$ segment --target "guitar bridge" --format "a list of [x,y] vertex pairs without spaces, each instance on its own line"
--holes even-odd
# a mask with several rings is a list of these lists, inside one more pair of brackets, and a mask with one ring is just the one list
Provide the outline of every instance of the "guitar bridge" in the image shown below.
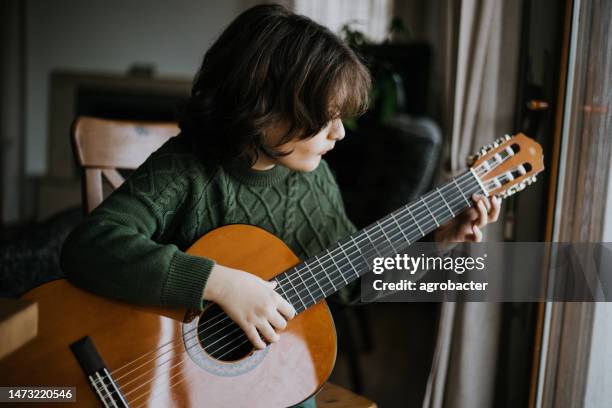
[[98,353],[90,337],[86,336],[75,342],[70,345],[71,350],[75,356],[81,368],[87,377],[93,389],[105,408],[127,408],[129,407],[115,380],[113,379],[104,362]]

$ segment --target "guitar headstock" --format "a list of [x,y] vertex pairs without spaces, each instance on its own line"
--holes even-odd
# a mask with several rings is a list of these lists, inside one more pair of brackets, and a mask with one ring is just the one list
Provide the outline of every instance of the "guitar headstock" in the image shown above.
[[542,147],[537,142],[521,133],[511,136],[507,135],[484,147],[475,155],[468,158],[468,165],[486,191],[488,196],[498,196],[506,198],[536,181],[536,175],[544,170]]

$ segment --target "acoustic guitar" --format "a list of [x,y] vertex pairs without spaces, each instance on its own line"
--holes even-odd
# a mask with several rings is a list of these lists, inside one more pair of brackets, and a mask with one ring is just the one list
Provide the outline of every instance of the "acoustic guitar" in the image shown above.
[[325,298],[371,270],[367,260],[374,254],[392,254],[399,245],[411,244],[451,219],[473,204],[469,197],[474,193],[507,197],[535,181],[535,175],[543,170],[542,148],[523,134],[504,137],[484,148],[473,158],[469,170],[423,196],[337,243],[311,259],[301,262],[281,240],[261,229],[246,225],[225,226],[214,230],[199,239],[187,252],[211,258],[224,265],[247,271],[267,280],[276,280],[276,290],[292,304],[298,313],[280,336],[280,341],[260,350],[254,350],[240,328],[216,305],[210,303],[201,314],[182,311],[139,307],[97,296],[78,289],[63,279],[48,283],[27,293],[25,299],[38,302],[40,313],[39,336],[16,352],[0,361],[0,386],[41,386],[76,387],[77,406],[132,407],[286,407],[297,404],[315,394],[330,376],[336,358],[336,332]]

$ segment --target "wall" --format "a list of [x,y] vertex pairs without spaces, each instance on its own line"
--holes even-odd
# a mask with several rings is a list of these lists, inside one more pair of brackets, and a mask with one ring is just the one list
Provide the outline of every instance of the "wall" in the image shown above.
[[20,216],[21,186],[23,182],[23,158],[24,154],[22,122],[23,101],[24,103],[22,88],[24,83],[23,68],[24,61],[23,48],[24,32],[23,28],[25,11],[23,5],[16,0],[2,0],[0,4],[0,61],[3,61],[0,65],[0,225],[17,222]]
[[607,199],[604,218],[603,237],[603,242],[612,242],[612,160],[610,163],[610,168],[608,174]]
[[[604,406],[612,400],[612,370],[610,370],[610,364],[612,361],[612,351],[609,346],[612,335],[612,304],[608,303],[596,303],[595,308],[593,330],[591,342],[590,357],[588,375],[585,396],[585,407],[597,407]],[[612,161],[611,163],[608,182],[607,198],[604,221],[603,236],[603,242],[612,242]]]
[[193,78],[204,52],[220,32],[247,4],[242,0],[132,0],[128,1],[112,0],[53,0],[28,0],[26,11],[26,124],[25,128],[26,140],[25,170],[27,175],[43,175],[47,168],[48,106],[50,73],[54,69],[64,69],[124,73],[134,63],[154,64],[158,76]]
[[[595,305],[594,317],[587,382],[584,403],[584,407],[591,408],[609,406],[612,399],[612,350],[609,345],[612,337],[612,303],[601,303]],[[602,63],[600,68],[604,78],[601,82],[593,81],[595,86],[600,86],[605,89],[601,98],[594,98],[593,105],[605,108],[599,110],[601,132],[610,138],[612,121],[612,113],[610,109],[612,105],[612,97],[609,72],[612,65],[612,30],[610,26],[612,19],[612,5],[608,2],[601,2],[593,0],[595,19],[592,23],[594,27],[600,27],[600,31],[596,33],[601,40],[596,50],[601,59]],[[612,242],[612,162],[608,159],[610,167],[608,172],[607,195],[604,213],[603,238],[603,242]]]

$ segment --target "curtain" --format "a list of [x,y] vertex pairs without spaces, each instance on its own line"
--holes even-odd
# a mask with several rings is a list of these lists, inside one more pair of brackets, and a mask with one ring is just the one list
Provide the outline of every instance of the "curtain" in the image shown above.
[[[446,167],[442,173],[444,178],[458,174],[465,169],[465,158],[492,140],[512,131],[517,73],[520,30],[520,2],[502,2],[495,0],[462,0],[459,5],[449,0],[445,25],[447,42],[446,57],[446,110],[448,121],[445,126],[450,134],[446,142]],[[496,364],[501,313],[500,305],[492,303],[442,303],[435,354],[423,404],[423,408],[438,408],[447,407],[458,408],[493,406]],[[484,239],[491,241],[502,240],[502,222],[484,228]]]
[[341,28],[345,24],[350,23],[353,29],[357,29],[365,34],[370,40],[379,42],[384,40],[386,36],[388,27],[391,17],[391,12],[392,0],[387,0],[292,0],[294,12],[305,15],[325,26],[335,33],[339,33]]

